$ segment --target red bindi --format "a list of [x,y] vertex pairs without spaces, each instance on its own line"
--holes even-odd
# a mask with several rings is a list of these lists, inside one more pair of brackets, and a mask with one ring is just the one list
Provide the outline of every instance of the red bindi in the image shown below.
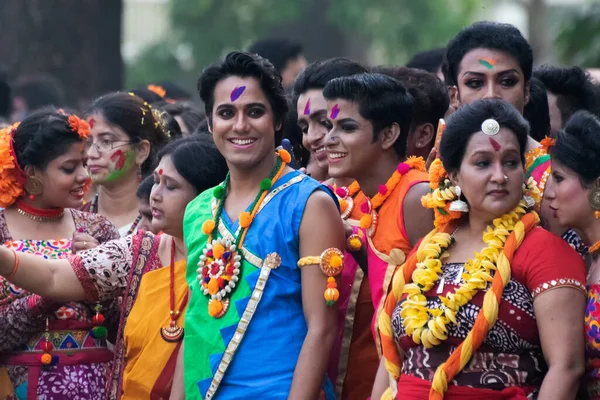
[[496,141],[492,138],[489,138],[489,140],[492,146],[496,152],[500,151],[501,149],[501,145]]
[[159,175],[162,175],[163,173],[163,169],[159,169],[158,172]]

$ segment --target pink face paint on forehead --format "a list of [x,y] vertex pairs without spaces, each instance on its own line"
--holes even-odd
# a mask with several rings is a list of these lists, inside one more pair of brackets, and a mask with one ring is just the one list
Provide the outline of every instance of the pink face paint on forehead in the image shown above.
[[230,99],[232,103],[233,102],[237,100],[242,94],[246,88],[246,86],[240,86],[233,89],[230,95]]
[[96,122],[94,118],[90,118],[88,122],[88,123],[91,129],[92,128],[93,128],[95,124],[95,122]]
[[489,138],[489,140],[492,146],[496,152],[500,151],[501,150],[501,146],[497,141],[492,138]]
[[310,98],[309,98],[306,103],[306,104],[304,108],[303,114],[306,115],[310,115]]
[[335,104],[332,109],[331,111],[330,118],[332,119],[336,119],[340,111],[338,104]]

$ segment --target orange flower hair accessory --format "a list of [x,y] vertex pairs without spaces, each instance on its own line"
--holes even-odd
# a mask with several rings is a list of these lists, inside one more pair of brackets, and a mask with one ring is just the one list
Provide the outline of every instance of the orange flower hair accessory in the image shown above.
[[68,120],[71,130],[79,135],[81,139],[85,140],[89,136],[90,132],[90,127],[87,121],[81,119],[75,115],[69,115]]
[[24,184],[26,177],[21,168],[19,167],[13,147],[13,134],[20,123],[16,123],[11,126],[0,130],[0,207],[6,208],[13,204],[24,192]]
[[164,98],[166,94],[166,90],[162,87],[158,85],[152,85],[152,84],[147,86],[147,89],[153,92],[162,98]]
[[543,150],[544,150],[547,152],[549,152],[551,148],[555,146],[556,142],[556,139],[547,137],[545,137],[540,143]]
[[461,217],[462,213],[458,211],[450,211],[450,203],[457,198],[456,190],[451,183],[440,159],[436,159],[432,163],[429,170],[430,186],[430,193],[422,197],[421,202],[424,207],[434,210],[434,226],[438,228],[442,227],[452,221]]

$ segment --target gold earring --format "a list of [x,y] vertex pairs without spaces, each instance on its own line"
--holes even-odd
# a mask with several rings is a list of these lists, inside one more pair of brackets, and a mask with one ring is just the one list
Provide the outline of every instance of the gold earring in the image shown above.
[[591,190],[588,196],[588,200],[591,207],[596,211],[600,211],[600,178],[597,178],[595,185]]
[[24,189],[31,195],[29,196],[38,196],[42,194],[43,190],[43,184],[41,180],[37,177],[33,175],[29,175],[31,176],[28,176],[27,180],[24,185]]

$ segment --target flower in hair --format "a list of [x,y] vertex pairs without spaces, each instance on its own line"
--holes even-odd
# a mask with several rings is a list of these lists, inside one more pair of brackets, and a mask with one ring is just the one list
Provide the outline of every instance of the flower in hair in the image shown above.
[[10,127],[0,130],[0,207],[6,208],[13,204],[24,192],[23,186],[24,184],[24,177],[22,172],[17,163],[16,157],[12,148],[13,133],[19,123],[15,123]]
[[81,139],[85,139],[89,136],[90,132],[90,127],[87,121],[81,119],[75,115],[69,115],[68,120],[71,130],[79,135]]
[[166,90],[162,87],[158,85],[152,85],[152,84],[147,86],[147,89],[153,92],[162,98],[164,98],[166,94]]
[[548,137],[545,137],[540,143],[542,147],[546,152],[549,152],[551,148],[555,146],[556,142],[556,139]]

